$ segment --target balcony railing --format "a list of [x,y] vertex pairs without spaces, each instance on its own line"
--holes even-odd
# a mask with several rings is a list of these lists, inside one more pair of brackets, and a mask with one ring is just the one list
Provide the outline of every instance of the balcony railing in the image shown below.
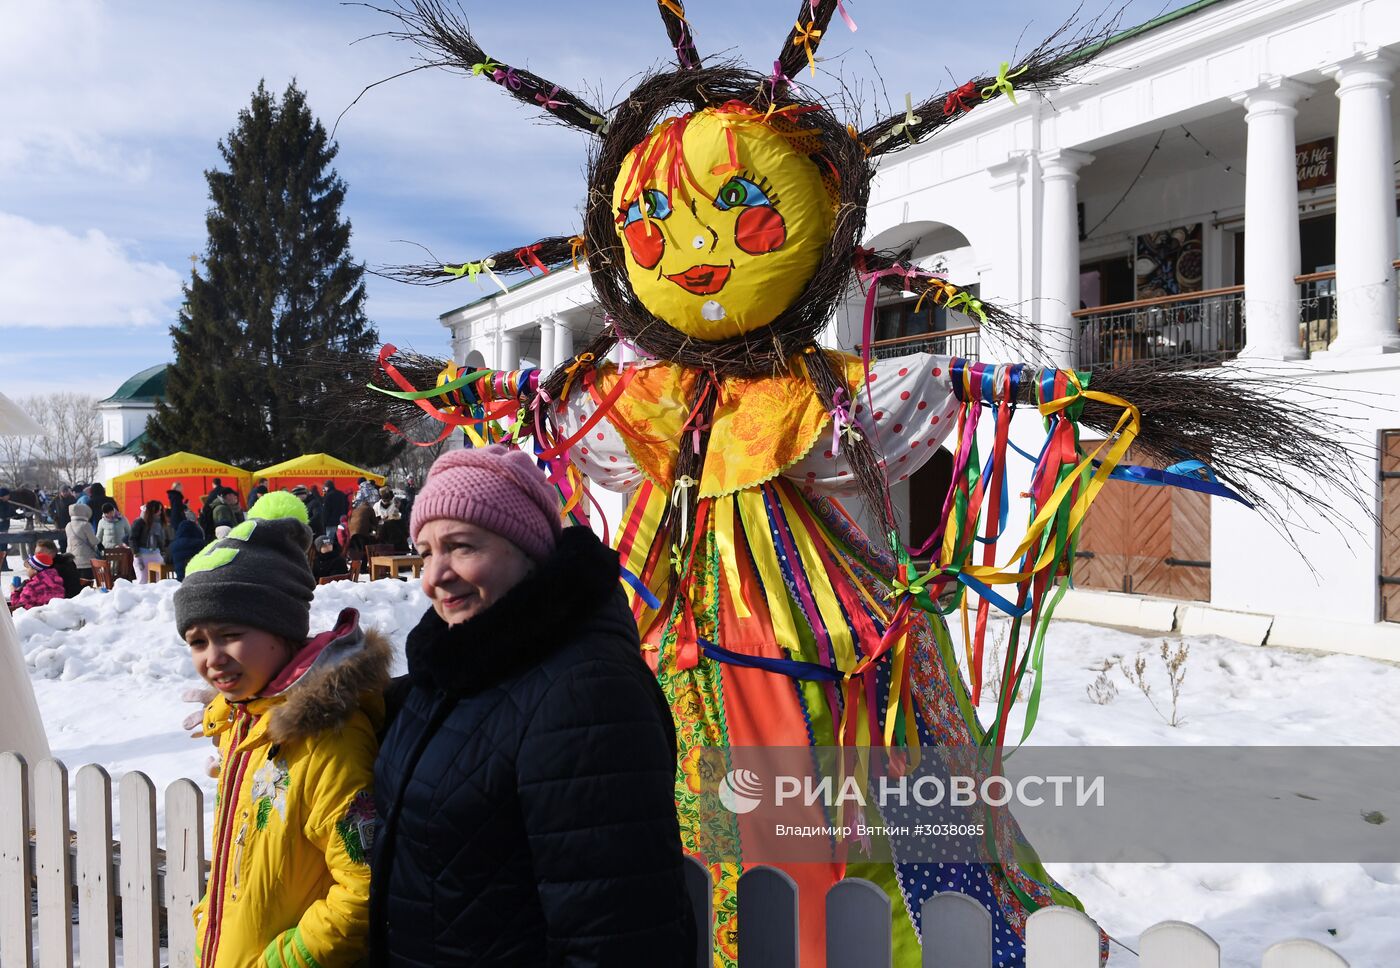
[[[1112,366],[1139,359],[1170,359],[1175,361],[1209,363],[1234,358],[1245,344],[1244,286],[1233,286],[1213,290],[1090,308],[1072,313],[1080,327],[1080,367],[1087,369],[1097,366]],[[1327,350],[1339,334],[1334,270],[1295,276],[1299,291],[1299,344],[1308,355]],[[1400,277],[1400,259],[1393,264]]]
[[1296,276],[1300,291],[1300,336],[1301,344],[1308,354],[1325,351],[1337,337],[1337,318],[1335,272],[1329,271]]
[[1083,369],[1121,364],[1132,360],[1163,359],[1209,363],[1235,357],[1244,345],[1244,286],[1233,286],[1213,290],[1124,303],[1078,311],[1072,314],[1080,326],[1079,361]]
[[[918,353],[923,353],[977,359],[980,345],[980,328],[973,327],[932,332],[876,341],[870,345],[872,358],[883,359]],[[862,351],[858,344],[856,352]]]

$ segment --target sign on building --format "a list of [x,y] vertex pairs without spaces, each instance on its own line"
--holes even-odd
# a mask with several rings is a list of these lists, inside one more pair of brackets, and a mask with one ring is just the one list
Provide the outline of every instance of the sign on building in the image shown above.
[[1335,139],[1331,137],[1296,145],[1297,190],[1312,189],[1335,184],[1336,176],[1336,160]]

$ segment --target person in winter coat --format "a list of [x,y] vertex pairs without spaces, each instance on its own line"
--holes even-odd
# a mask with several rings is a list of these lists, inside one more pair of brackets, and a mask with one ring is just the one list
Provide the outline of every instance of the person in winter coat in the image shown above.
[[194,911],[198,968],[265,966],[347,968],[364,958],[368,922],[369,851],[374,837],[375,812],[371,783],[391,651],[386,637],[361,630],[354,609],[341,611],[334,629],[308,638],[310,606],[315,585],[306,557],[311,537],[300,501],[281,492],[262,497],[245,522],[195,556],[174,599],[178,631],[189,646],[196,672],[218,692],[203,714],[202,732],[219,743],[220,764],[211,871],[205,895]]
[[96,525],[97,541],[100,548],[109,549],[127,545],[131,535],[131,527],[112,501],[107,501],[101,506],[102,516]]
[[104,485],[100,483],[92,483],[87,489],[87,493],[89,498],[88,503],[93,510],[94,521],[99,516],[104,505],[111,500],[106,493]]
[[96,533],[91,523],[92,510],[89,505],[75,503],[70,509],[71,520],[65,530],[69,552],[72,556],[80,578],[92,580],[91,560],[100,557]]
[[378,529],[378,539],[380,543],[392,545],[395,554],[404,554],[408,552],[408,524],[396,506],[391,506],[380,521]]
[[170,510],[170,519],[177,529],[180,522],[185,520],[188,505],[184,496],[181,482],[176,481],[171,489],[167,490],[167,497]]
[[234,527],[245,519],[244,511],[240,510],[238,493],[230,489],[226,489],[221,498],[211,504],[211,518],[214,529],[223,526]]
[[175,535],[169,546],[170,561],[175,570],[177,579],[184,580],[188,563],[205,545],[205,536],[196,522],[186,519],[179,523],[175,530]]
[[18,608],[29,608],[41,606],[52,600],[65,598],[65,591],[62,576],[54,567],[53,555],[37,551],[25,558],[25,569],[29,577],[12,595],[10,601],[11,606]]
[[325,533],[324,523],[322,517],[322,501],[318,491],[314,488],[308,490],[306,486],[298,484],[291,489],[291,493],[300,499],[306,507],[308,518],[308,523],[314,534],[321,535]]
[[372,543],[376,540],[378,519],[371,504],[358,504],[350,514],[348,525],[349,534],[352,539],[359,537],[364,544]]
[[343,519],[349,514],[350,506],[346,493],[336,488],[333,480],[327,479],[324,483],[322,514],[323,520],[324,532],[333,535]]
[[644,966],[658,968],[694,964],[694,923],[685,890],[674,794],[676,768],[674,726],[660,687],[642,658],[636,624],[619,585],[619,558],[586,527],[561,529],[556,495],[528,454],[499,445],[448,453],[437,460],[416,503],[410,531],[425,560],[421,584],[433,605],[408,637],[406,694],[382,744],[375,771],[377,811],[382,819],[372,860],[370,964],[378,966]]
[[344,554],[336,544],[334,540],[323,535],[317,538],[315,559],[312,563],[313,575],[318,579],[338,575],[343,575],[349,573],[349,567]]
[[83,586],[73,559],[71,555],[60,552],[57,544],[52,539],[39,539],[35,544],[36,553],[48,554],[53,560],[53,568],[59,575],[63,585],[63,598],[72,598],[80,594]]
[[[59,494],[53,499],[49,509],[55,528],[61,531],[66,531],[67,526],[71,519],[71,507],[76,503],[77,499],[71,487],[65,484],[61,486]],[[66,551],[66,535],[59,539],[59,551]]]
[[352,509],[364,505],[373,505],[379,498],[381,489],[366,478],[360,478],[352,503]]
[[145,504],[141,516],[131,525],[130,542],[135,554],[135,567],[138,583],[143,584],[148,582],[147,565],[151,563],[164,563],[171,537],[167,530],[168,526],[163,520],[163,507],[157,500],[150,500]]
[[385,520],[391,511],[399,511],[397,499],[393,490],[387,486],[379,489],[377,501],[372,506],[377,519],[381,522]]

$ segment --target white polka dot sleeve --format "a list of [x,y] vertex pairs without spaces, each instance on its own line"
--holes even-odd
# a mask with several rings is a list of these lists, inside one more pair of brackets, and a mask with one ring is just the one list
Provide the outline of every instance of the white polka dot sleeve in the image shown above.
[[[628,453],[622,438],[608,419],[600,419],[570,450],[570,459],[589,480],[608,490],[627,494],[637,487],[641,480],[641,472]],[[597,404],[585,389],[571,393],[565,404],[556,408],[556,417],[562,438],[573,437],[595,412]]]
[[[948,357],[916,354],[897,358],[872,361],[868,395],[864,388],[857,393],[852,410],[855,426],[882,457],[882,466],[891,484],[906,479],[931,458],[937,447],[954,429],[959,404],[952,391]],[[831,421],[811,451],[784,473],[788,478],[818,494],[838,495],[855,491],[856,481],[847,461],[844,440],[838,454],[833,445]]]

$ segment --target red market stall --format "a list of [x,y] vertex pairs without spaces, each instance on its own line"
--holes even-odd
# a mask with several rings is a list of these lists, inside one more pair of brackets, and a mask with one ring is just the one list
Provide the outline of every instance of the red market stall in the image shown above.
[[323,489],[325,480],[333,480],[338,490],[354,493],[361,478],[367,478],[379,486],[383,485],[385,477],[323,453],[305,455],[276,464],[251,473],[250,480],[254,483],[266,478],[270,490],[290,489],[298,485]]
[[197,511],[201,507],[202,498],[213,488],[216,477],[226,487],[238,492],[241,506],[245,506],[251,477],[246,471],[225,463],[186,452],[178,452],[146,463],[113,478],[109,492],[123,515],[132,520],[139,516],[145,503],[151,499],[169,507],[168,493],[178,481],[187,504]]

